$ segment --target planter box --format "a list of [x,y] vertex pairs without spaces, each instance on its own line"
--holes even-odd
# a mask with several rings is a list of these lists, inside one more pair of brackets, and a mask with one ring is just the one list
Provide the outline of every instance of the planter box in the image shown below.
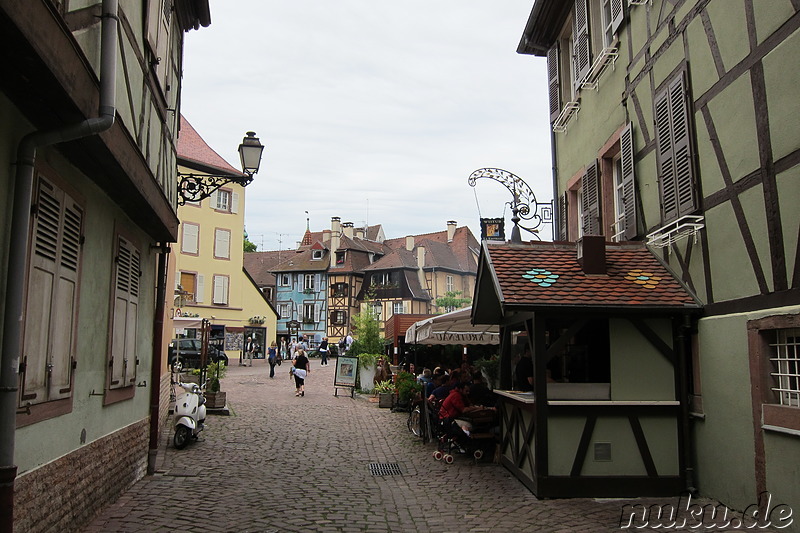
[[389,408],[393,407],[393,400],[394,394],[390,392],[388,393],[379,393],[379,407],[384,408]]
[[221,391],[219,392],[205,392],[206,404],[206,408],[224,408],[226,404],[226,392]]

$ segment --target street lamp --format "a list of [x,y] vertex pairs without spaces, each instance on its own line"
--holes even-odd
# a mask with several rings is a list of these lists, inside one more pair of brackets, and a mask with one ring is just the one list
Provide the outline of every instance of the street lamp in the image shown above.
[[238,148],[242,169],[242,174],[227,173],[219,175],[199,174],[190,174],[177,173],[180,180],[178,186],[178,205],[183,205],[187,202],[196,202],[209,197],[218,189],[227,183],[235,183],[244,187],[252,182],[254,174],[258,172],[264,147],[256,136],[255,132],[248,132]]

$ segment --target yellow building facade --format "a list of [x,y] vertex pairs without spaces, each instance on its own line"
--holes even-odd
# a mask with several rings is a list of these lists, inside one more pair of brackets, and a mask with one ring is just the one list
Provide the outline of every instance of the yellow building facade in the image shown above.
[[[263,356],[268,346],[276,339],[277,313],[243,268],[245,187],[230,182],[214,191],[210,197],[197,202],[188,202],[177,209],[180,222],[179,238],[171,255],[174,267],[170,269],[173,278],[171,286],[175,289],[171,307],[172,329],[170,338],[199,336],[199,330],[182,327],[181,317],[197,317],[209,320],[211,328],[210,342],[224,350],[231,361],[239,358],[245,339],[251,335],[259,347],[259,355]],[[178,146],[179,174],[241,176],[241,172],[237,171],[212,149],[205,142],[183,117]]]

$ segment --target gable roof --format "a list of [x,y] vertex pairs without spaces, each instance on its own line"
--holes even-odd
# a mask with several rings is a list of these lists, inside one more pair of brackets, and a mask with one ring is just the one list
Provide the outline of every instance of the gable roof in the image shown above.
[[695,310],[702,307],[691,293],[643,243],[605,243],[607,275],[586,275],[578,263],[576,244],[559,242],[503,243],[492,244],[484,242],[482,250],[473,311],[476,320],[500,320],[497,310],[531,310],[545,308],[559,308],[649,310]]
[[181,125],[178,137],[177,150],[178,164],[192,168],[204,173],[229,173],[235,176],[243,176],[242,172],[234,168],[206,143],[185,117],[181,115]]
[[259,286],[268,286],[275,285],[275,276],[271,270],[295,251],[284,251],[273,251],[251,252],[244,253],[243,258],[243,267]]

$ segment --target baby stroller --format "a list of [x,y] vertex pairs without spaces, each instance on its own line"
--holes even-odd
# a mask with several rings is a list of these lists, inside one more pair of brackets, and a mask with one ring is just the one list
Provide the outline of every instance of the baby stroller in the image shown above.
[[[439,420],[438,435],[439,433],[437,450],[433,454],[434,459],[441,460],[450,465],[454,462],[454,454],[471,455],[475,462],[479,461],[486,453],[489,448],[494,446],[494,435],[488,431],[488,428],[482,428],[474,426],[467,420],[447,418]],[[477,431],[486,429],[487,431]]]

